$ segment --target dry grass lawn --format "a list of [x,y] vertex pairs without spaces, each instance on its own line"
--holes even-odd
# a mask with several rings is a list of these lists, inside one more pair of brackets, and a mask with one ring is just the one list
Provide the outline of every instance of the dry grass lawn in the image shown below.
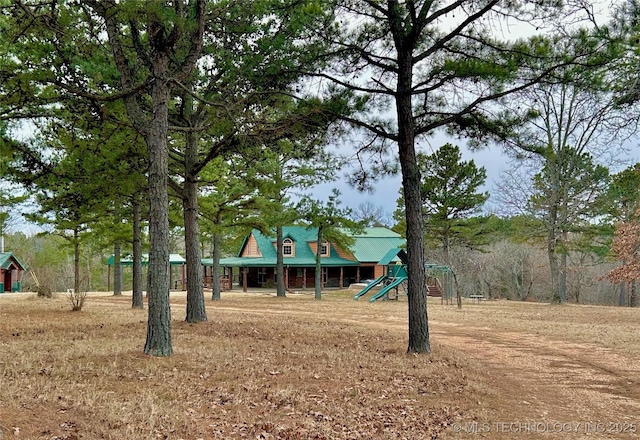
[[[146,311],[130,309],[130,296],[90,295],[82,312],[72,312],[64,294],[48,300],[28,295],[0,297],[0,426],[5,438],[42,439],[413,439],[468,438],[468,426],[489,426],[488,438],[515,438],[511,435],[495,433],[497,420],[565,420],[557,414],[531,414],[513,404],[522,398],[516,375],[499,377],[501,369],[509,370],[511,353],[524,341],[528,351],[537,350],[544,354],[547,346],[557,343],[564,356],[579,345],[607,351],[633,364],[640,359],[639,311],[619,308],[538,305],[500,301],[466,305],[461,310],[429,300],[433,353],[428,356],[406,355],[406,301],[369,303],[364,299],[353,301],[349,293],[326,294],[322,301],[314,301],[311,294],[291,295],[285,299],[263,294],[223,294],[223,301],[206,303],[209,322],[193,325],[184,322],[184,294],[172,294],[174,357],[156,359],[142,354],[146,329]],[[532,391],[532,408],[550,406],[546,396],[554,390],[542,387]],[[637,393],[624,398],[638,401]],[[567,412],[575,421],[578,414]]]

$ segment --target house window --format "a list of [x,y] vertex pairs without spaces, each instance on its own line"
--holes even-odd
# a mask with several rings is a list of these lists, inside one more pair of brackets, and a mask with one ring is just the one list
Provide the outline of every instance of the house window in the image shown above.
[[286,257],[293,257],[294,255],[294,245],[293,241],[289,238],[286,238],[288,239],[283,240],[283,256]]
[[329,244],[328,242],[324,242],[321,247],[321,250],[320,255],[323,256],[329,256]]

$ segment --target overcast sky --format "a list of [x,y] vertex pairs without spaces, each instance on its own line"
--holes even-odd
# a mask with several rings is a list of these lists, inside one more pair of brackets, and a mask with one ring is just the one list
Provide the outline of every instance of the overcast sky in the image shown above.
[[[354,209],[361,203],[370,202],[376,207],[381,206],[385,212],[392,214],[395,209],[401,186],[401,178],[400,174],[382,180],[375,185],[372,193],[360,192],[347,183],[342,171],[338,180],[315,187],[312,191],[312,196],[322,201],[327,200],[333,188],[340,189],[342,206]],[[435,149],[447,142],[460,146],[464,162],[473,160],[477,167],[484,167],[487,172],[487,181],[482,191],[491,191],[494,182],[498,181],[501,172],[509,166],[508,159],[498,147],[487,147],[480,151],[472,152],[462,143],[443,138],[436,142],[432,139],[430,143]],[[424,147],[420,149],[428,154],[433,154],[432,148]]]
[[[381,206],[390,216],[395,210],[401,184],[401,176],[399,175],[385,179],[375,185],[373,193],[359,192],[347,183],[342,172],[340,178],[336,181],[321,185],[312,190],[312,196],[326,202],[333,188],[340,189],[342,206],[354,209],[361,203],[369,201],[376,207]],[[503,172],[511,168],[512,164],[509,157],[497,146],[489,146],[480,151],[471,152],[464,143],[449,139],[449,142],[460,147],[463,161],[473,160],[477,167],[485,167],[487,174],[487,180],[481,191],[495,192],[495,185],[500,181]],[[626,143],[625,148],[629,151],[620,153],[619,162],[616,166],[602,163],[610,168],[611,173],[616,173],[628,166],[640,161],[640,146],[638,140],[633,140]],[[495,199],[490,198],[483,208],[485,212],[496,212]],[[448,142],[444,138],[439,142],[430,141],[434,148]],[[421,149],[428,154],[434,153],[429,147]]]

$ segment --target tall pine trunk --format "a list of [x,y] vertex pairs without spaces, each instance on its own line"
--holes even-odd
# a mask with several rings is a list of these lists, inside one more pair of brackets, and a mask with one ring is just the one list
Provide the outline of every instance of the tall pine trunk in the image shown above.
[[[128,117],[136,130],[144,136],[149,156],[148,169],[149,193],[149,226],[150,244],[147,291],[148,301],[148,315],[147,336],[144,349],[145,353],[158,356],[167,356],[173,354],[171,336],[171,314],[169,300],[169,254],[168,183],[168,116],[172,83],[184,81],[193,70],[202,50],[205,20],[205,0],[194,0],[185,8],[171,8],[180,15],[170,24],[166,21],[165,9],[169,4],[149,2],[139,11],[147,16],[142,19],[146,24],[146,39],[150,48],[145,50],[134,25],[139,17],[129,17],[133,25],[128,27],[133,39],[141,44],[134,45],[138,56],[146,59],[150,65],[150,101],[142,107],[143,100],[139,94],[130,94],[123,97]],[[113,53],[113,58],[119,73],[122,89],[127,90],[138,84],[136,63],[126,57],[131,54],[126,50],[120,34],[128,28],[121,24],[122,15],[117,13],[124,7],[116,2],[102,2],[96,1],[89,4],[104,20],[105,28]],[[184,32],[190,22],[195,25],[188,34]],[[171,63],[178,64],[178,68],[172,68]]]
[[80,281],[80,260],[79,237],[79,231],[76,227],[73,232],[74,259],[74,292],[76,295],[80,294],[80,288],[81,290]]
[[276,271],[277,285],[276,283],[277,295],[279,297],[286,297],[286,289],[284,277],[284,268],[283,245],[283,230],[282,226],[276,226],[276,250],[277,254],[276,265]]
[[315,299],[320,300],[322,297],[322,278],[321,255],[321,250],[323,238],[323,230],[322,226],[319,226],[317,236],[317,247],[315,259]]
[[135,197],[132,203],[133,215],[133,258],[132,303],[132,308],[143,309],[143,297],[142,274],[142,257],[141,234],[141,209],[139,201]]
[[[222,241],[220,232],[213,232],[213,239],[212,272],[212,300],[220,300],[221,298],[220,269],[221,249],[221,241]],[[230,274],[230,282],[232,282],[232,277]]]
[[169,300],[169,246],[168,189],[168,115],[170,94],[169,79],[167,75],[169,59],[167,53],[157,52],[153,60],[152,106],[153,116],[151,120],[147,140],[149,159],[149,201],[150,205],[149,226],[150,242],[148,288],[148,318],[147,335],[144,353],[157,356],[168,356],[173,355],[171,333],[171,316]]
[[118,296],[122,295],[122,276],[121,253],[121,242],[117,239],[114,244],[114,285],[114,293],[113,291],[114,296]]
[[408,278],[408,306],[409,330],[408,353],[427,353],[431,351],[430,346],[427,311],[427,292],[425,266],[424,227],[424,221],[422,213],[422,200],[420,192],[421,177],[416,158],[415,143],[415,124],[413,116],[411,88],[412,84],[412,68],[411,53],[401,53],[399,47],[399,62],[398,81],[396,97],[396,108],[398,123],[398,145],[405,204],[406,220],[406,237],[408,262],[407,266]]
[[199,249],[198,202],[198,177],[194,169],[197,159],[198,139],[194,132],[189,131],[186,136],[185,157],[185,177],[183,195],[183,206],[185,230],[185,243],[187,282],[187,292],[186,321],[191,323],[207,321],[203,289],[202,268]]

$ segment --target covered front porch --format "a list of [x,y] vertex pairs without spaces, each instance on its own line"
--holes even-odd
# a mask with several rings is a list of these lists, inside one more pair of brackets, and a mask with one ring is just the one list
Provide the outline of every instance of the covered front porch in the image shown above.
[[[277,282],[276,266],[270,265],[264,265],[264,261],[250,261],[246,258],[227,258],[221,259],[219,273],[221,289],[226,290],[231,290],[236,287],[241,289],[245,292],[250,288],[268,288],[275,287]],[[374,267],[361,268],[358,262],[353,262],[353,264],[336,266],[328,265],[321,266],[321,288],[339,288],[346,287],[363,279],[367,279],[373,276]],[[316,270],[315,266],[302,266],[284,265],[284,280],[285,288],[289,291],[311,289],[315,288],[315,280]],[[212,259],[203,259],[204,275],[204,281],[205,287],[211,287],[214,275]],[[261,260],[259,257],[254,260]]]

